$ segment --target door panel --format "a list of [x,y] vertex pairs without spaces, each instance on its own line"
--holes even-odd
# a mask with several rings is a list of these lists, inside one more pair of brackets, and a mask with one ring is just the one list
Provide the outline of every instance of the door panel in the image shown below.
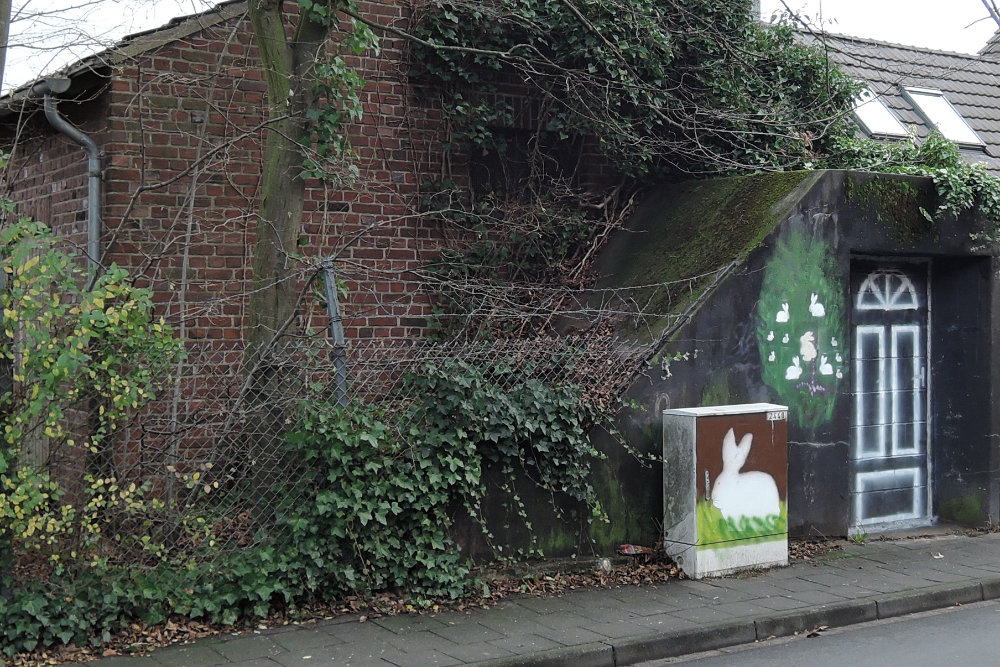
[[852,283],[853,359],[853,423],[851,429],[852,526],[874,526],[926,520],[930,506],[928,476],[926,344],[927,328],[927,267],[921,264],[902,265],[859,263],[854,266]]

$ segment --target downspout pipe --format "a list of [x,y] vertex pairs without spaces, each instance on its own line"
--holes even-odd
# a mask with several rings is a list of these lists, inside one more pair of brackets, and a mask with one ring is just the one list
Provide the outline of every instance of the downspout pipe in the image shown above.
[[68,92],[71,82],[69,78],[50,78],[41,81],[32,88],[33,95],[43,96],[45,116],[51,126],[84,148],[88,155],[88,232],[87,255],[92,280],[96,277],[103,253],[100,242],[103,231],[101,215],[102,183],[102,165],[99,148],[93,139],[71,124],[58,114],[56,95]]

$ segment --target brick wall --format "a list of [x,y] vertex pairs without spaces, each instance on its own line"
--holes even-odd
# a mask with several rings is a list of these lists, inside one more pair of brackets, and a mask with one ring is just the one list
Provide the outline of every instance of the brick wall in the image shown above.
[[[153,288],[163,313],[190,339],[239,341],[242,337],[254,238],[256,197],[260,181],[266,90],[248,20],[239,14],[115,65],[107,85],[82,104],[62,102],[61,111],[97,139],[105,157],[104,206],[106,259],[127,266]],[[466,161],[460,154],[444,158],[445,122],[439,109],[415,94],[407,82],[406,41],[383,33],[378,57],[369,53],[352,61],[368,82],[361,95],[364,117],[347,130],[361,176],[347,187],[309,183],[301,249],[314,266],[322,256],[333,256],[350,292],[343,305],[347,338],[415,338],[425,333],[431,304],[414,270],[424,265],[448,239],[448,232],[419,214],[420,185],[447,176],[461,183],[468,177]],[[81,245],[85,240],[86,154],[35,117],[28,123],[31,139],[20,145],[8,183],[22,210],[50,223],[66,238]],[[381,23],[408,29],[414,0],[360,2],[360,11]],[[580,183],[605,183],[616,177],[585,148],[580,157],[590,171],[580,175]],[[320,331],[328,325],[322,310],[315,307],[306,311],[303,325]],[[522,110],[517,82],[500,92]],[[528,112],[519,114],[523,126],[533,125]],[[303,263],[302,283],[311,274]]]
[[[151,50],[114,68],[106,89],[86,103],[61,102],[60,111],[96,139],[104,152],[104,206],[106,261],[128,266],[152,288],[165,315],[191,339],[240,340],[254,241],[254,213],[260,179],[266,90],[248,20],[238,16]],[[321,256],[335,256],[350,293],[343,305],[347,337],[418,337],[424,332],[430,303],[413,271],[435,254],[441,242],[436,225],[417,215],[420,183],[441,176],[441,115],[418,104],[405,82],[404,41],[383,36],[380,56],[367,55],[354,60],[368,82],[362,93],[364,117],[347,129],[361,177],[344,188],[310,182],[301,250],[315,264]],[[38,110],[21,124],[22,137],[6,183],[21,212],[47,222],[69,242],[86,246],[86,152],[48,127]],[[361,11],[382,21],[408,22],[409,11],[403,2],[361,2]],[[320,330],[328,324],[321,310],[309,310],[303,324]],[[303,266],[303,283],[308,274],[308,262]]]

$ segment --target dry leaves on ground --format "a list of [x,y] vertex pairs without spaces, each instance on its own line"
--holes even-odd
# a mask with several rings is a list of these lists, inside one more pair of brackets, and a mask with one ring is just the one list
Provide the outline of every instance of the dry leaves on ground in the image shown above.
[[215,626],[181,617],[174,617],[166,623],[155,626],[134,623],[113,637],[110,642],[97,647],[77,647],[72,644],[14,657],[7,664],[12,666],[49,665],[96,660],[103,657],[137,655],[158,647],[188,643],[205,637],[232,634],[247,634],[271,628],[330,619],[349,614],[359,614],[359,621],[368,621],[382,616],[406,613],[428,613],[475,608],[487,608],[512,597],[557,595],[580,588],[604,588],[661,583],[684,576],[676,565],[661,553],[614,559],[608,571],[595,562],[592,570],[581,562],[574,568],[559,572],[542,569],[529,575],[519,574],[507,568],[488,568],[479,573],[487,588],[482,596],[455,600],[440,600],[425,609],[414,608],[401,593],[383,593],[370,598],[355,595],[332,603],[317,603],[301,606],[292,611],[283,608],[265,619],[256,619],[237,626]]

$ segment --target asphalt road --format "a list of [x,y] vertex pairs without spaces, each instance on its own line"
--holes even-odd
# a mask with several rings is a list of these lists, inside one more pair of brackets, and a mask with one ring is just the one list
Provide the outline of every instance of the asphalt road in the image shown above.
[[735,647],[701,654],[641,663],[646,667],[681,663],[699,667],[739,666],[744,667],[768,666],[850,667],[915,667],[949,665],[965,667],[1000,665],[1000,601],[990,601],[868,623],[821,631],[813,639],[802,635]]

